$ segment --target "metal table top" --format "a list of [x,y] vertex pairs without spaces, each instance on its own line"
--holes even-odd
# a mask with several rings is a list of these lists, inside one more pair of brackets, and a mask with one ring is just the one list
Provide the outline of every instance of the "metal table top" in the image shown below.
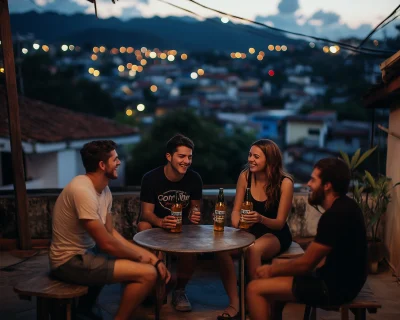
[[224,232],[217,232],[213,231],[213,225],[182,225],[182,233],[172,233],[160,228],[154,228],[137,233],[133,238],[134,242],[143,247],[154,250],[175,253],[196,253],[219,252],[245,248],[252,244],[255,240],[255,236],[245,231],[229,227],[225,227]]

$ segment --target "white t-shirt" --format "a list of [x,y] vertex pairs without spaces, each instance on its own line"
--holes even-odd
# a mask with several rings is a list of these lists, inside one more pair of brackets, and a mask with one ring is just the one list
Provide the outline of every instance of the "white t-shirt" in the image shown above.
[[56,201],[53,211],[52,224],[52,241],[49,254],[51,270],[62,265],[75,255],[83,254],[89,249],[95,247],[95,242],[88,233],[82,226],[81,219],[101,220],[105,225],[107,212],[111,212],[112,200],[112,196],[108,186],[103,190],[101,194],[97,193],[90,178],[85,175],[76,176],[63,190]]

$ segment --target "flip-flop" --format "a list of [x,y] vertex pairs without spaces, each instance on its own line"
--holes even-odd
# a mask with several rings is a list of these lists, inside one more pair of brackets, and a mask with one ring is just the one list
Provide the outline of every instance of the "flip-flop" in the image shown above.
[[236,313],[236,314],[232,316],[226,312],[222,313],[223,314],[219,316],[218,315],[217,320],[225,320],[240,319],[240,315],[238,310],[234,307],[231,305],[229,305],[226,309],[230,308],[237,312]]

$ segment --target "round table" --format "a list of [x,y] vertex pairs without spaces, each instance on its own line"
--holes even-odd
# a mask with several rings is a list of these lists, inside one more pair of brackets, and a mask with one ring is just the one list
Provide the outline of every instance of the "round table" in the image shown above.
[[[170,253],[207,253],[212,252],[216,253],[225,251],[240,250],[240,270],[239,274],[240,280],[240,307],[241,319],[245,320],[245,311],[244,296],[245,284],[244,265],[245,261],[244,256],[245,249],[255,242],[255,237],[250,233],[229,227],[225,227],[223,232],[219,232],[213,231],[213,225],[183,225],[181,233],[172,233],[160,228],[153,228],[138,233],[133,237],[133,241],[137,244],[148,249]],[[159,314],[160,306],[157,302],[156,311],[156,319],[159,319]]]

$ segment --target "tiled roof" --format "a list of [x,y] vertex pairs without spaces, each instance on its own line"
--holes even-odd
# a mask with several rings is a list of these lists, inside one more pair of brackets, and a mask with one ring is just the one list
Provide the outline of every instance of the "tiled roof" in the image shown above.
[[[47,143],[60,142],[64,141],[93,139],[119,137],[132,135],[138,133],[137,129],[117,123],[118,122],[105,118],[76,112],[36,100],[20,97],[19,101],[20,115],[21,137],[22,141],[32,142],[33,141]],[[6,102],[6,93],[4,88],[0,87],[0,137],[9,138],[8,112]]]

